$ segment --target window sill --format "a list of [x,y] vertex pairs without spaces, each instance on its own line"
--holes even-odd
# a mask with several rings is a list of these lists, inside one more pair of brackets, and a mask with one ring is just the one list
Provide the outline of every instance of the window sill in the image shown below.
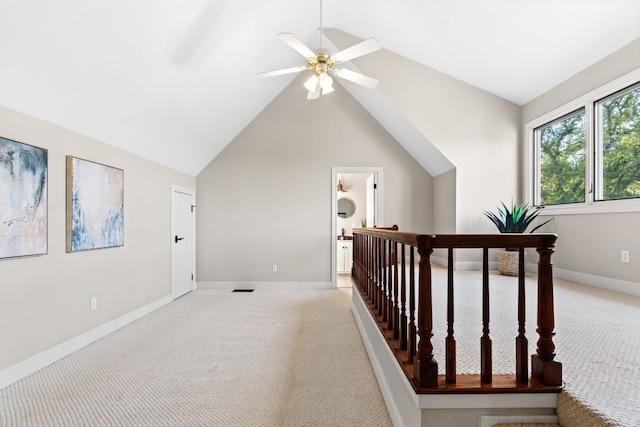
[[640,199],[636,200],[617,200],[594,202],[590,204],[583,203],[581,204],[554,205],[547,206],[540,212],[540,216],[563,215],[590,214],[624,213],[629,212],[640,212]]

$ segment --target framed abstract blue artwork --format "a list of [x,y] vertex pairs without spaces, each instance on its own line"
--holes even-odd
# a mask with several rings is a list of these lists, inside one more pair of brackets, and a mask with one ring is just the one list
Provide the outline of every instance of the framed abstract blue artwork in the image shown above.
[[0,137],[0,259],[24,256],[46,254],[48,249],[47,186],[48,164],[48,150]]
[[124,246],[124,171],[116,168],[70,156],[66,156],[66,251],[70,252]]

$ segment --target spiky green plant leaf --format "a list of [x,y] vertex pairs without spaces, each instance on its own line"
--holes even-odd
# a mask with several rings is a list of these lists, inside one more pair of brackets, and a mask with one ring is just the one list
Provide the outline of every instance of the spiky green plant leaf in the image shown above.
[[[498,207],[498,214],[488,211],[483,212],[496,226],[501,233],[524,233],[529,226],[540,213],[543,207],[537,206],[531,206],[527,203],[520,205],[516,205],[512,203],[510,208],[501,202],[502,207]],[[535,231],[550,221],[550,219],[535,227],[531,232]]]

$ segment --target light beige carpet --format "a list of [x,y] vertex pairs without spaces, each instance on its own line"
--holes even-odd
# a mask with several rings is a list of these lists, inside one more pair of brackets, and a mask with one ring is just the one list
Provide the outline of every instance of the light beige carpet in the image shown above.
[[0,426],[380,426],[390,426],[391,422],[350,310],[350,290],[256,291],[252,293],[236,293],[214,290],[198,290],[30,376],[0,391]]
[[[0,426],[112,425],[315,426],[387,426],[391,424],[350,311],[350,290],[322,290],[306,291],[274,290],[235,295],[227,291],[198,290],[0,392]],[[560,395],[558,414],[563,427],[640,426],[640,317],[640,298],[555,280],[557,358],[563,362],[566,390]],[[456,272],[456,330],[459,372],[478,373],[481,329],[479,272]],[[513,372],[513,345],[517,330],[515,309],[516,279],[491,273],[491,333],[494,343],[494,372]],[[434,268],[434,314],[436,360],[443,361],[443,345],[446,328],[444,320],[446,270]],[[531,354],[535,349],[535,275],[527,278],[528,305],[527,326]]]

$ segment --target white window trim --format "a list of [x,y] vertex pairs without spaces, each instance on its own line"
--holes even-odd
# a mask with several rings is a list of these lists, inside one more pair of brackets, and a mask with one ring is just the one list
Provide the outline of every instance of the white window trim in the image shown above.
[[[594,103],[607,96],[640,81],[640,68],[623,76],[569,102],[526,123],[523,130],[523,192],[524,200],[534,201],[534,194],[536,175],[535,141],[534,134],[535,129],[581,108],[585,108],[585,137],[587,142],[585,149],[586,178],[585,185],[587,193],[593,188],[594,170],[593,160],[594,138],[594,126],[592,122]],[[582,214],[628,212],[640,211],[640,199],[633,199],[594,201],[592,194],[587,194],[586,202],[581,203],[558,205],[546,205],[540,215]]]

